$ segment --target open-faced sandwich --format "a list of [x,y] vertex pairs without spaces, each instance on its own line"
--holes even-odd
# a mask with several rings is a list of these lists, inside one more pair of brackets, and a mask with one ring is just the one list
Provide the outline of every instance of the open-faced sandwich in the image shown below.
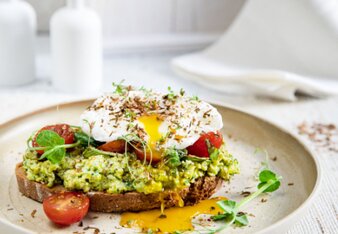
[[[227,181],[235,174],[239,172],[237,162],[227,150],[220,131],[223,126],[221,114],[213,106],[197,98],[187,97],[183,91],[177,94],[170,90],[166,95],[142,88],[138,89],[116,85],[116,90],[100,97],[84,111],[80,118],[80,126],[71,126],[67,124],[58,124],[46,126],[34,132],[28,141],[28,148],[23,157],[23,161],[15,169],[20,192],[26,196],[40,202],[44,202],[44,208],[48,217],[48,211],[60,200],[75,197],[81,197],[82,201],[70,200],[73,203],[83,204],[84,214],[89,205],[91,211],[112,212],[137,211],[195,204],[201,200],[209,198],[223,181]],[[64,220],[53,220],[57,223],[63,224],[72,223]],[[68,190],[72,193],[61,193]],[[57,198],[50,195],[57,194]]]

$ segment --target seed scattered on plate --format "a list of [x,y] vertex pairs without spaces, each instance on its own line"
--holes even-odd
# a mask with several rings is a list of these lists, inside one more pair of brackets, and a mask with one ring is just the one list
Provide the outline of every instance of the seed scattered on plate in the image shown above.
[[326,149],[332,152],[338,153],[338,130],[336,125],[332,123],[327,124],[319,123],[314,123],[310,124],[306,122],[303,122],[297,126],[299,134],[307,136],[309,140],[315,143],[318,150],[322,148]]
[[263,203],[267,202],[267,199],[266,198],[262,198],[261,201]]
[[245,197],[249,196],[251,193],[252,192],[246,191],[242,191],[241,194],[242,195]]
[[100,233],[100,229],[96,227],[88,226],[82,229],[85,230],[85,231],[91,229],[95,230],[94,231],[94,234],[99,234]]
[[35,208],[31,213],[31,217],[34,218],[35,218],[35,215],[37,211]]

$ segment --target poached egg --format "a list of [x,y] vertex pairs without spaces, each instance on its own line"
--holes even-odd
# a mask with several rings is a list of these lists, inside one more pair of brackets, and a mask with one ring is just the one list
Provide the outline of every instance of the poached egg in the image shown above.
[[175,94],[171,91],[167,94],[163,94],[147,90],[133,90],[129,89],[125,89],[121,92],[108,93],[98,98],[80,117],[80,125],[83,131],[98,141],[104,142],[108,142],[120,139],[129,136],[139,139],[146,143],[153,151],[160,151],[173,146],[177,149],[183,149],[195,143],[199,138],[201,134],[209,132],[215,132],[219,130],[223,127],[222,118],[217,109],[205,102],[197,99],[185,96],[183,91],[179,94]]

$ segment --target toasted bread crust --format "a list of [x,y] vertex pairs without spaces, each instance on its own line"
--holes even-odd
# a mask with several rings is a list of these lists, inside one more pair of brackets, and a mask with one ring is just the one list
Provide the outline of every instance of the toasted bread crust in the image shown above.
[[[98,212],[115,212],[136,211],[140,211],[153,209],[161,207],[162,200],[165,207],[169,207],[178,206],[179,200],[176,192],[169,191],[164,193],[158,193],[146,194],[135,192],[129,192],[122,194],[112,194],[101,192],[88,192],[87,194],[90,199],[90,210]],[[59,185],[50,188],[43,184],[33,181],[27,179],[25,171],[22,166],[22,162],[16,165],[16,176],[19,190],[23,195],[41,203],[46,197],[58,192],[67,191],[63,186]],[[221,179],[217,177],[202,177],[197,180],[188,188],[179,191],[178,193],[186,205],[192,205],[210,197],[222,183]]]

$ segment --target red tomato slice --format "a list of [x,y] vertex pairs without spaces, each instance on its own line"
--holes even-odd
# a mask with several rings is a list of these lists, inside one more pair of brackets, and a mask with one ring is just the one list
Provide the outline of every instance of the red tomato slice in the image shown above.
[[209,153],[208,149],[207,140],[210,142],[210,146],[217,148],[220,148],[223,143],[223,138],[222,134],[218,131],[216,132],[209,132],[201,135],[199,139],[192,145],[187,148],[189,154],[201,157],[209,157]]
[[123,140],[116,140],[114,141],[108,142],[98,147],[99,150],[107,151],[109,152],[124,153],[125,151],[125,146],[126,142]]
[[43,201],[43,208],[45,213],[50,220],[55,223],[61,225],[69,225],[81,221],[88,211],[90,202],[89,198],[85,195],[81,193],[75,192],[60,192],[62,193],[57,193],[50,196]]
[[[74,141],[74,133],[70,126],[67,124],[55,124],[57,125],[52,125],[46,126],[40,129],[35,136],[32,142],[32,145],[35,147],[39,147],[39,146],[36,141],[36,138],[39,133],[44,130],[50,130],[55,132],[63,138],[64,138],[65,142],[65,144],[72,144]],[[42,154],[45,152],[42,150],[36,151],[40,154]]]

